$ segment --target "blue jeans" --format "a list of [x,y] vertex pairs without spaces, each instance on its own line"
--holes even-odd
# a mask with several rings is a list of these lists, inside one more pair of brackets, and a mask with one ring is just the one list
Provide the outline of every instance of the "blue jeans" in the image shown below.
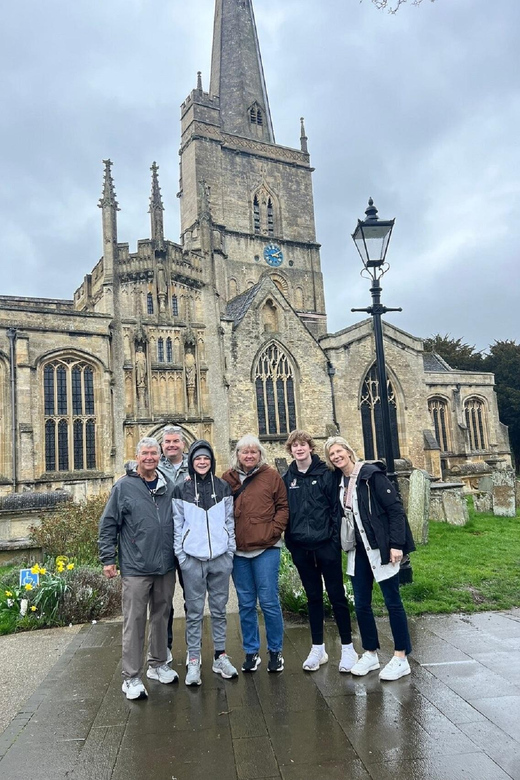
[[260,648],[260,640],[257,610],[257,601],[259,604],[264,616],[268,650],[278,652],[282,650],[284,626],[278,591],[278,580],[281,550],[274,547],[265,550],[253,559],[235,555],[233,566],[233,579],[238,598],[240,623],[245,653],[257,653]]
[[[363,546],[358,544],[356,548],[355,567],[355,574],[351,578],[353,587],[356,615],[363,648],[368,651],[376,651],[380,647],[376,625],[371,604],[374,579],[370,563]],[[378,583],[382,592],[389,615],[395,651],[405,651],[407,655],[412,651],[406,615],[399,591],[399,573],[392,577]]]

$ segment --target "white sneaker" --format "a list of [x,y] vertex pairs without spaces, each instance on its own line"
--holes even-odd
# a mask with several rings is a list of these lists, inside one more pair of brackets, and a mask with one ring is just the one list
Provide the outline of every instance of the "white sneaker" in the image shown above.
[[303,669],[307,671],[314,671],[318,670],[320,666],[328,662],[328,656],[325,650],[325,645],[312,645],[311,650],[307,658],[302,665]]
[[187,671],[185,681],[186,686],[201,686],[200,664],[200,660],[197,658],[191,658],[187,666]]
[[339,665],[339,672],[343,673],[347,673],[351,671],[352,667],[357,663],[359,659],[358,655],[353,648],[349,647],[342,647],[342,651],[341,658]]
[[147,698],[148,694],[140,678],[136,677],[134,678],[128,678],[123,681],[122,688],[123,693],[125,693],[126,697],[131,700]]
[[407,658],[403,657],[393,656],[387,665],[380,671],[379,678],[382,680],[396,680],[411,673],[411,669]]
[[147,676],[149,679],[156,680],[164,684],[168,684],[177,682],[179,678],[177,672],[169,667],[166,663],[156,667],[149,667],[147,670]]
[[373,653],[365,652],[354,665],[350,670],[352,675],[360,676],[364,676],[371,671],[379,669],[380,665],[377,653]]

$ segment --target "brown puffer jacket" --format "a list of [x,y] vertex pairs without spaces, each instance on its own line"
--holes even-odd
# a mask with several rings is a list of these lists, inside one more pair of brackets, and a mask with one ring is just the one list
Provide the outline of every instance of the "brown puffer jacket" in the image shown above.
[[[288,523],[289,511],[285,485],[276,470],[264,463],[248,480],[248,484],[235,501],[234,506],[236,545],[238,550],[247,551],[271,547],[278,542]],[[234,495],[242,487],[239,475],[236,470],[228,470],[221,476],[230,486]]]

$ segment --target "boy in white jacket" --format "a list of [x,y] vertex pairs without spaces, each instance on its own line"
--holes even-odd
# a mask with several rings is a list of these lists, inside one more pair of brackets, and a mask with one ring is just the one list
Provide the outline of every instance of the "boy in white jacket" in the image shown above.
[[208,441],[198,440],[191,446],[188,455],[188,467],[190,478],[175,488],[173,502],[174,528],[174,550],[182,571],[187,612],[186,619],[186,632],[189,658],[185,685],[193,686],[201,684],[200,667],[200,654],[204,606],[207,591],[210,612],[214,649],[213,671],[228,679],[237,677],[238,673],[225,652],[226,628],[226,610],[229,594],[229,581],[232,570],[235,545],[233,502],[229,485],[215,476],[215,457]]

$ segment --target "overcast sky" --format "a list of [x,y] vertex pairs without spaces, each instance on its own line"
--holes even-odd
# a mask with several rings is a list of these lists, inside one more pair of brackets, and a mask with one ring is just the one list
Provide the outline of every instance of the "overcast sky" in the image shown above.
[[[304,115],[314,173],[314,195],[330,332],[351,325],[363,316],[349,311],[370,304],[369,283],[359,277],[360,261],[350,236],[371,195],[382,218],[397,218],[388,258],[392,267],[382,282],[384,304],[404,308],[386,319],[418,337],[447,332],[483,349],[495,339],[520,339],[520,110],[520,0],[425,0],[420,7],[404,5],[396,16],[377,10],[369,0],[255,0],[254,5],[276,139],[281,144],[299,148],[299,117]],[[0,34],[1,91],[0,132],[0,242],[2,258],[2,294],[68,298],[101,256],[101,211],[96,207],[102,189],[103,158],[111,157],[119,206],[119,237],[135,252],[137,239],[149,237],[150,163],[157,160],[165,208],[166,237],[179,241],[178,188],[179,105],[196,85],[196,71],[202,70],[204,88],[208,89],[214,0],[27,0],[3,4]]]

